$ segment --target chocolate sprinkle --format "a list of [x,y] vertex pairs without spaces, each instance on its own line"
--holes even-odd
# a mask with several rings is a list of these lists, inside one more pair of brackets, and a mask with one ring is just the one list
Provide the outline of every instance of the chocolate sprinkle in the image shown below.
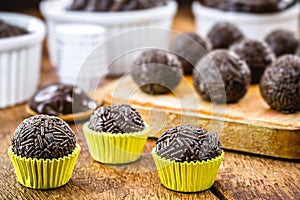
[[290,55],[284,55],[279,58],[270,66],[266,69],[260,83],[260,91],[262,96],[272,109],[276,110],[283,113],[292,113],[296,112],[300,110],[300,58],[296,56]]
[[249,67],[251,71],[251,84],[255,84],[259,83],[261,77],[266,67],[275,61],[275,55],[269,45],[264,42],[263,42],[256,40],[249,39],[245,39],[231,46],[230,49],[232,51],[239,55],[241,59],[245,60]]
[[[225,50],[214,50],[202,59],[197,65],[193,73],[193,80],[194,86],[196,90],[202,98],[207,101],[213,101],[213,103],[231,103],[236,102],[242,98],[246,93],[248,89],[250,82],[250,71],[248,65],[235,54],[232,52]],[[221,75],[224,85],[216,84],[218,85],[209,85],[206,83],[214,83],[220,81],[216,79],[216,74],[214,70],[215,66],[219,71]],[[226,102],[224,102],[225,98],[222,94],[221,90],[224,90],[225,86],[226,98]]]
[[193,71],[194,67],[200,59],[204,56],[207,51],[210,51],[210,43],[197,34],[196,33],[186,32],[188,33],[183,33],[178,35],[172,42],[170,45],[169,50],[176,54],[178,57],[180,61],[183,68],[184,74],[189,75],[191,75]]
[[4,38],[18,36],[26,34],[30,33],[26,30],[17,26],[12,25],[5,22],[0,19],[0,38]]
[[218,22],[212,27],[208,33],[207,37],[210,41],[212,45],[212,49],[225,49],[229,48],[230,45],[243,39],[244,37],[243,33],[233,24],[228,22]]
[[90,119],[89,128],[95,131],[101,132],[120,133],[131,133],[135,132],[142,131],[145,127],[143,120],[138,112],[133,108],[129,105],[126,105],[122,104],[124,105],[112,106],[103,106],[96,110]]
[[95,101],[88,97],[86,93],[81,89],[75,86],[59,83],[55,83],[46,86],[37,91],[29,101],[28,103],[31,109],[40,114],[45,114],[52,115],[56,116],[83,112],[95,109],[97,105]]
[[287,30],[283,30],[279,29],[280,30],[275,30],[266,36],[265,40],[270,46],[277,57],[278,57],[285,54],[294,54],[296,51],[299,43],[299,39],[291,32]]
[[143,91],[150,94],[163,94],[171,92],[175,87],[179,84],[183,74],[182,66],[176,55],[163,50],[153,49],[154,50],[149,50],[142,53],[135,61],[132,68],[131,75],[134,81],[140,88]]
[[140,10],[163,6],[166,4],[166,0],[73,0],[72,4],[70,9],[73,10],[85,11],[100,12],[108,12],[123,11]]
[[76,139],[74,133],[67,123],[60,119],[56,117],[45,115],[37,115],[26,119],[19,125],[15,131],[13,136],[12,143],[14,153],[21,157],[32,158],[39,158],[48,159],[58,158],[69,155],[74,149],[76,145]]
[[168,130],[161,135],[158,139],[156,143],[156,153],[160,156],[167,159],[174,160],[178,162],[182,162],[187,161],[189,162],[194,161],[200,161],[209,159],[214,158],[222,154],[221,144],[218,139],[218,134],[214,133],[212,134],[206,130],[197,126],[189,125],[184,125],[182,126],[177,126]]

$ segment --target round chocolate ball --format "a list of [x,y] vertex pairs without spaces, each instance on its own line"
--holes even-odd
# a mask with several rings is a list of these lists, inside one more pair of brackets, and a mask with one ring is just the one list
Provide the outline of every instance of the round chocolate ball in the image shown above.
[[197,34],[195,33],[188,32],[179,35],[174,39],[170,45],[169,50],[175,53],[178,57],[181,63],[185,75],[191,75],[193,71],[194,67],[201,58],[205,55],[207,51],[210,51],[210,43]]
[[296,54],[296,56],[300,57],[300,43],[299,45],[295,54]]
[[214,158],[222,154],[221,143],[219,142],[217,133],[211,133],[204,129],[197,126],[191,125],[182,125],[168,130],[161,135],[158,139],[156,143],[156,153],[160,156],[167,159],[174,160],[178,162],[182,162],[186,161],[190,162],[195,161],[200,161],[209,159]]
[[69,155],[74,149],[76,145],[76,139],[74,133],[67,123],[59,118],[53,116],[43,115],[37,115],[26,119],[21,123],[19,125],[15,131],[13,136],[12,143],[14,153],[21,157],[32,158],[39,158],[48,159],[58,158]]
[[285,54],[294,54],[296,51],[299,43],[299,39],[291,32],[287,30],[283,30],[279,29],[281,30],[275,30],[270,33],[266,36],[265,40],[269,45],[272,49],[276,56],[278,57]]
[[133,108],[129,105],[127,105],[121,104],[123,105],[113,106],[103,106],[97,109],[90,118],[89,128],[95,131],[99,132],[122,133],[131,133],[135,132],[142,131],[145,127],[143,120],[139,113]]
[[52,115],[56,116],[69,114],[83,112],[95,109],[97,105],[95,101],[88,97],[86,93],[81,89],[75,86],[59,83],[55,83],[46,86],[37,91],[31,98],[28,103],[31,109],[40,114],[45,114]]
[[212,49],[227,49],[230,45],[243,39],[244,37],[243,33],[233,24],[228,22],[218,22],[220,23],[216,23],[209,31],[207,36],[212,45]]
[[264,42],[263,42],[256,40],[249,39],[245,39],[235,44],[230,47],[230,50],[236,53],[241,59],[245,60],[249,67],[251,71],[251,84],[255,84],[259,83],[261,77],[266,67],[275,61],[275,56],[271,48]]
[[134,81],[141,89],[143,91],[150,94],[163,94],[171,92],[180,82],[183,75],[183,72],[181,64],[177,56],[176,55],[163,50],[153,49],[154,50],[149,50],[142,53],[135,61],[132,68],[131,75]]
[[[202,98],[207,101],[211,101],[214,103],[233,103],[239,101],[246,93],[248,89],[250,82],[250,70],[247,64],[242,60],[235,54],[227,50],[214,50],[200,60],[193,72],[193,83],[196,90]],[[219,78],[216,73],[220,73],[221,77]],[[223,81],[223,84],[220,84],[220,81]],[[221,92],[225,90],[225,92]]]
[[269,106],[273,109],[280,112],[285,113],[292,113],[296,112],[300,110],[300,58],[296,56],[290,55],[284,55],[279,58],[270,66],[266,69],[262,77],[260,84],[260,91],[262,96]]

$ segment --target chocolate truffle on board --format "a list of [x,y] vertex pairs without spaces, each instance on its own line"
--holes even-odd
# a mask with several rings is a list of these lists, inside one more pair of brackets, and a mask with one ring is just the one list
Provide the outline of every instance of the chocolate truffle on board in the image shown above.
[[209,159],[214,158],[222,154],[221,143],[219,142],[217,133],[211,133],[204,129],[197,126],[191,125],[182,125],[168,130],[161,135],[158,139],[156,143],[156,153],[160,156],[167,159],[174,160],[178,162],[182,162],[187,161],[189,162],[194,161],[200,161]]
[[210,43],[197,34],[196,33],[186,32],[188,33],[183,33],[178,35],[172,42],[169,47],[169,50],[173,52],[178,56],[183,68],[184,74],[188,75],[192,75],[193,69],[197,62],[204,56],[207,51],[210,51]]
[[266,67],[275,61],[275,55],[269,45],[264,42],[263,42],[256,40],[249,39],[245,39],[235,44],[230,47],[230,50],[236,53],[241,59],[245,60],[249,67],[251,71],[251,83],[254,84],[259,83],[261,77]]
[[70,9],[73,10],[92,11],[109,12],[120,11],[124,11],[139,10],[152,8],[165,5],[166,4],[166,0],[73,0],[72,4]]
[[285,113],[292,113],[296,112],[300,110],[300,58],[296,56],[290,55],[284,55],[279,58],[270,66],[266,69],[260,83],[260,91],[262,96],[269,106],[273,109],[280,112]]
[[97,105],[96,106],[96,102],[89,98],[85,92],[79,88],[75,86],[59,83],[55,83],[46,86],[37,91],[28,102],[31,109],[36,112],[40,114],[45,114],[57,116],[75,113],[83,112],[95,109]]
[[137,59],[136,59],[132,67],[131,75],[134,81],[141,89],[143,91],[150,94],[163,94],[171,92],[180,82],[183,75],[183,70],[180,62],[177,56],[164,50],[154,49],[143,52]]
[[299,43],[299,39],[291,32],[287,30],[278,29],[280,30],[275,30],[270,33],[266,36],[265,40],[269,45],[272,49],[276,56],[278,57],[285,54],[294,54],[296,51]]
[[243,33],[233,24],[228,22],[218,22],[211,28],[207,35],[207,37],[211,43],[212,45],[212,49],[227,49],[230,45],[243,39],[244,37]]
[[3,21],[0,18],[0,38],[4,38],[18,36],[26,34],[30,33],[28,31],[20,27],[12,25]]
[[[233,103],[239,101],[246,93],[248,89],[250,82],[250,70],[247,64],[242,60],[235,54],[227,50],[214,50],[200,60],[193,72],[193,83],[196,90],[202,98],[207,101],[213,101],[213,103]],[[215,83],[219,81],[223,81],[224,85],[216,84],[218,85],[209,85],[206,83]],[[220,73],[222,80],[217,80],[216,71],[215,67]],[[222,93],[225,88],[226,100]]]
[[53,116],[43,115],[37,115],[26,119],[19,125],[15,131],[13,136],[12,143],[14,153],[21,157],[32,158],[40,158],[47,159],[58,158],[69,155],[74,149],[76,145],[76,139],[74,133],[67,123],[59,118]]
[[122,133],[130,133],[135,132],[142,131],[145,127],[143,120],[138,112],[133,108],[129,105],[127,105],[121,104],[123,105],[111,106],[103,106],[96,110],[92,116],[90,118],[89,128],[95,131],[99,132]]

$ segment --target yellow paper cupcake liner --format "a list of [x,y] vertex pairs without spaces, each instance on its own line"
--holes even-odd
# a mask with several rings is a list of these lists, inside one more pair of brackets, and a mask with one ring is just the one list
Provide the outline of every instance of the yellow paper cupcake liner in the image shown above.
[[156,152],[154,147],[152,151],[152,155],[156,165],[161,182],[166,188],[176,191],[183,192],[197,192],[205,190],[211,187],[213,184],[217,175],[219,167],[221,163],[224,156],[224,150],[221,155],[215,158],[206,161],[186,162],[188,161],[182,162],[176,162],[173,160],[161,158]]
[[121,164],[133,162],[139,159],[142,152],[148,136],[150,132],[150,127],[146,123],[143,131],[132,133],[117,133],[117,134],[105,132],[97,132],[93,130],[88,127],[89,121],[83,125],[83,130],[89,151],[93,159],[99,162],[109,164]]
[[13,152],[12,146],[10,146],[8,150],[8,154],[14,166],[18,181],[23,185],[30,188],[37,189],[47,189],[56,188],[65,185],[70,179],[80,152],[80,147],[77,143],[76,146],[72,153],[67,156],[61,158],[47,159],[29,158],[18,156]]

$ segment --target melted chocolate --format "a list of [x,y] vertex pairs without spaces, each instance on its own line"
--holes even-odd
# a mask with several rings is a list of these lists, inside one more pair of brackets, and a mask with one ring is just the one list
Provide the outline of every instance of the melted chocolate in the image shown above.
[[29,101],[29,105],[31,109],[40,114],[47,114],[56,116],[69,114],[83,112],[95,109],[96,107],[96,102],[89,98],[86,93],[77,87],[74,87],[70,85],[60,84],[62,83],[52,84],[47,86],[37,91]]
[[225,11],[243,12],[248,13],[270,13],[282,11],[287,9],[295,5],[297,1],[295,0],[199,0],[201,4],[207,7],[213,8]]

